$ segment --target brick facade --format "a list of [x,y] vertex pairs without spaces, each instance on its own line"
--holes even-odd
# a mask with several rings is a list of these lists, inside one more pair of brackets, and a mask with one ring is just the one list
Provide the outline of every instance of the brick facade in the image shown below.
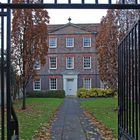
[[[46,57],[46,63],[43,67],[42,65],[40,70],[38,70],[39,76],[41,80],[41,86],[40,90],[43,91],[50,90],[51,88],[62,89],[66,90],[70,88],[74,92],[79,88],[83,87],[84,85],[84,79],[87,79],[87,83],[88,85],[90,80],[90,87],[100,87],[100,82],[97,64],[97,59],[96,50],[95,46],[96,42],[95,38],[98,31],[99,24],[78,24],[66,23],[68,24],[56,25],[49,25],[48,27],[49,35],[49,39],[52,38],[56,39],[57,44],[56,48],[49,48],[48,50],[48,54]],[[73,47],[67,47],[66,44],[67,38],[72,38],[74,42],[74,43]],[[90,39],[91,46],[87,47],[82,46],[84,45],[83,41],[85,37],[86,38]],[[67,58],[73,59],[69,62],[73,61],[73,68],[69,69],[68,70],[67,63],[68,65]],[[33,84],[33,80],[32,82],[30,82],[27,88],[27,91],[31,91],[34,90]],[[88,63],[90,59],[90,68],[86,69],[84,67],[84,61],[88,66]],[[51,61],[52,65],[56,64],[56,68],[50,69],[50,61]],[[72,76],[77,77],[75,82]],[[50,60],[52,57],[56,60],[54,61]],[[70,92],[66,91],[68,94],[72,94]],[[67,87],[69,83],[71,87]],[[74,84],[78,84],[75,88]],[[64,83],[64,79],[66,79],[65,82],[67,83]],[[50,89],[50,81],[51,83],[51,87]],[[74,81],[73,84],[72,86],[72,81]],[[84,60],[87,59],[89,60]],[[52,79],[54,80],[49,80]],[[73,88],[75,89],[74,91]]]

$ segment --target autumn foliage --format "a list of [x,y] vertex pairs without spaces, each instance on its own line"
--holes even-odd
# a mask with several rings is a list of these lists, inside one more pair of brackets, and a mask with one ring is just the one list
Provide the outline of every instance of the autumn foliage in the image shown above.
[[[103,82],[106,83],[109,88],[117,89],[118,77],[118,53],[118,45],[119,43],[124,37],[131,28],[133,25],[139,18],[140,13],[139,10],[130,9],[128,10],[117,10],[113,9],[115,10],[108,10],[106,16],[102,18],[100,27],[99,32],[97,35],[96,41],[96,45],[98,54],[98,62],[100,77]],[[133,2],[133,0],[129,0],[126,2],[131,3]]]
[[98,36],[97,34],[96,43],[97,41],[96,45],[98,53],[99,70],[100,76],[102,81],[106,82],[109,87],[114,88],[116,87],[117,83],[117,44],[118,40],[117,37],[118,33],[117,26],[115,19],[115,11],[111,10],[108,10],[107,15],[107,16],[102,18],[100,30]]
[[[47,25],[49,22],[49,18],[48,13],[46,10],[42,9],[15,9],[13,10],[12,29],[12,59],[13,63],[16,67],[18,72],[21,88],[22,86],[23,92],[23,96],[25,93],[25,89],[29,81],[37,74],[35,68],[34,70],[34,65],[36,61],[39,61],[42,65],[45,64],[46,59],[45,58],[46,55],[48,50],[48,38]],[[24,3],[27,1],[21,0],[13,0],[13,3]]]

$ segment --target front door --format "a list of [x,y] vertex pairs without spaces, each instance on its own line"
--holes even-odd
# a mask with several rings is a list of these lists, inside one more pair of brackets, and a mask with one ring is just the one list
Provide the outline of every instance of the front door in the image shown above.
[[77,75],[64,75],[63,78],[64,86],[63,84],[65,92],[67,96],[74,96],[72,95],[76,96],[77,88]]
[[75,91],[74,88],[75,90],[74,85],[74,79],[67,79],[66,88],[66,94],[69,95],[75,95]]

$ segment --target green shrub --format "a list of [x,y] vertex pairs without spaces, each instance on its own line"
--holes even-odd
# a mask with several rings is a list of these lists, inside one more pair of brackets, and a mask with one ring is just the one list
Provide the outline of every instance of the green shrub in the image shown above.
[[95,97],[102,97],[104,94],[103,90],[98,88],[95,88],[95,89],[97,96]]
[[88,92],[89,92],[91,98],[92,97],[97,97],[97,92],[95,88],[91,88]]
[[27,93],[27,97],[36,98],[64,98],[65,96],[65,91],[63,90],[52,90],[44,92],[42,91],[37,91],[29,92]]
[[65,96],[65,91],[63,90],[58,90],[54,91],[56,90],[50,91],[52,90],[48,91],[47,94],[50,96],[48,97],[55,98],[64,98]]
[[83,97],[81,98],[86,97],[87,93],[87,90],[84,88],[80,88],[79,90],[78,88],[77,95],[79,97]]
[[112,97],[116,95],[114,94],[116,94],[114,90],[110,89],[103,89],[97,88],[93,88],[89,90],[87,90],[84,88],[80,88],[79,90],[78,88],[77,95],[78,97],[83,98],[99,97]]
[[106,92],[106,96],[108,97],[112,97],[116,95],[116,91],[115,91],[111,89],[107,89]]

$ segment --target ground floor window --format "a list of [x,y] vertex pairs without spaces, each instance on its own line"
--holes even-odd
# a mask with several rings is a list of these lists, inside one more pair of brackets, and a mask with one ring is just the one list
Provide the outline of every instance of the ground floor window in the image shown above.
[[83,87],[87,89],[91,89],[91,78],[84,78],[83,81]]
[[50,90],[57,90],[57,79],[55,78],[51,78],[49,84],[50,82]]
[[38,89],[38,91],[41,90],[41,79],[37,79],[39,80],[34,80],[33,85],[33,89],[37,91]]

